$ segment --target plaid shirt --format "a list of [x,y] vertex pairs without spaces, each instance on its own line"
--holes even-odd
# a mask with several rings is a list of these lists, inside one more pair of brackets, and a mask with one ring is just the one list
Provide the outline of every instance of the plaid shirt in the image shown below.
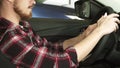
[[43,38],[43,39],[39,37],[39,36],[34,33],[29,23],[25,21],[21,21],[20,24],[21,25],[15,25],[11,22],[1,17],[0,18],[0,49],[3,54],[5,54],[6,57],[9,58],[12,63],[16,65],[17,68],[76,68],[78,64],[76,52],[74,48],[72,47],[70,47],[65,50],[63,50],[62,43],[59,42],[55,43],[51,43],[47,41],[47,40]]

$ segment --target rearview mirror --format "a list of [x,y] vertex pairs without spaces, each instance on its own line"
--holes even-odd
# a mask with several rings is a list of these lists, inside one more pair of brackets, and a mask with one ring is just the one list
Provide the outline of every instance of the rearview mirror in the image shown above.
[[75,11],[77,16],[81,18],[90,18],[90,2],[88,1],[82,2],[84,1],[79,1],[75,2]]
[[86,19],[91,19],[95,18],[98,13],[104,6],[105,5],[100,4],[94,0],[80,0],[76,2],[75,3],[75,12],[78,17]]

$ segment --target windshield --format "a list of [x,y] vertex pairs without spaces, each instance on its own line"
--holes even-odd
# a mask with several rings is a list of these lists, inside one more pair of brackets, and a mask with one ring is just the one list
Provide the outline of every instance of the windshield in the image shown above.
[[33,18],[50,18],[65,19],[74,19],[81,20],[81,18],[77,17],[75,13],[74,4],[77,0],[62,0],[64,1],[58,0],[36,0],[37,2],[36,6],[33,8]]
[[113,8],[116,12],[120,12],[120,0],[96,0],[99,2],[107,6],[109,6]]
[[64,1],[60,0],[45,0],[41,3],[46,4],[53,5],[65,7],[72,8],[74,9],[74,3],[78,0],[62,0]]

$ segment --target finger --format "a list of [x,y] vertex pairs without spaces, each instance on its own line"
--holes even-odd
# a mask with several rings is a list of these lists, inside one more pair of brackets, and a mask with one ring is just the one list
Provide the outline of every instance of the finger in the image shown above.
[[117,18],[113,18],[114,21],[118,24],[120,24],[120,20]]
[[104,12],[106,13],[102,16],[105,17],[107,16],[107,12]]
[[116,23],[120,24],[120,21],[117,17],[116,22]]
[[109,15],[108,14],[108,18],[119,17],[119,15],[114,13],[113,13]]
[[116,23],[115,22],[115,27],[114,31],[116,32],[119,28],[118,24]]

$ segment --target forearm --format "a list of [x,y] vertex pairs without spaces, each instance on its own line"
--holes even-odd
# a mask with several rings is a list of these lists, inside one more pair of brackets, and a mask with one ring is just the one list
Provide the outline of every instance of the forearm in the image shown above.
[[83,33],[75,37],[68,39],[63,42],[63,48],[65,49],[76,44],[81,41],[84,37],[84,34]]
[[98,42],[103,35],[100,31],[99,33],[99,29],[96,29],[84,39],[74,46],[75,50],[76,48],[77,56],[79,58],[77,58],[79,62],[89,54]]
[[95,23],[96,24],[89,25],[87,29],[81,34],[79,34],[79,35],[75,37],[64,41],[63,43],[64,47],[63,45],[64,49],[65,49],[70,46],[73,45],[77,44],[78,43],[86,37],[96,28],[97,24]]

